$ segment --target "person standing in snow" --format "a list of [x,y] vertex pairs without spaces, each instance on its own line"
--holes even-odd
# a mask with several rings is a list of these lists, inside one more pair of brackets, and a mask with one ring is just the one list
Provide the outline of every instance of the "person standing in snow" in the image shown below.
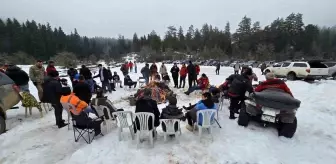
[[[109,83],[110,78],[112,79],[112,75],[111,77],[109,77],[109,73],[107,69],[106,68],[101,65],[103,64],[99,64],[98,66],[99,70],[99,72],[96,76],[92,77],[95,78],[99,77],[101,81],[103,90],[106,94],[107,91],[111,93],[112,93],[112,91],[111,87]],[[109,89],[107,90],[106,90],[106,86]]]
[[194,79],[195,81],[196,75],[196,69],[194,65],[193,65],[191,61],[189,61],[189,63],[187,67],[188,73],[188,78],[189,88],[192,88],[193,84]]
[[132,72],[133,70],[133,64],[130,60],[129,62],[129,72]]
[[224,84],[222,84],[224,90],[228,90],[228,95],[230,98],[230,104],[229,108],[230,110],[230,114],[229,119],[236,119],[235,114],[236,112],[237,114],[241,107],[241,103],[239,102],[244,102],[245,98],[245,94],[247,90],[250,93],[254,92],[253,91],[252,83],[250,81],[251,77],[253,73],[251,68],[247,68],[241,75],[237,74],[230,75],[226,80]]
[[150,78],[151,80],[155,79],[155,75],[157,74],[158,69],[156,64],[155,63],[154,61],[153,63],[150,67]]
[[219,75],[220,66],[221,66],[219,61],[216,65],[216,75]]
[[178,75],[180,70],[179,69],[179,68],[175,62],[173,67],[172,67],[170,72],[171,72],[174,83],[174,88],[178,88]]
[[239,74],[239,69],[240,71],[241,67],[239,63],[237,63],[233,66],[234,70],[234,74]]
[[73,88],[73,93],[82,100],[89,104],[91,99],[92,95],[90,88],[90,86],[86,83],[85,82],[85,78],[81,75],[80,74],[78,82]]
[[137,72],[137,65],[135,61],[134,63],[134,68],[136,74]]
[[143,76],[146,82],[146,86],[149,82],[149,78],[150,74],[149,64],[147,63],[144,65],[146,66],[141,69],[141,73]]
[[54,61],[50,61],[49,60],[48,65],[46,69],[46,71],[47,75],[50,71],[57,71],[54,65],[55,64]]
[[[180,83],[179,88],[182,88],[180,87],[184,88],[185,86],[185,81],[188,71],[186,66],[185,63],[183,63],[181,68],[180,71]],[[183,87],[182,85],[183,82]]]
[[163,80],[164,75],[168,74],[167,71],[167,69],[165,65],[164,64],[163,62],[162,64],[159,71],[161,75],[161,76]]
[[194,81],[194,85],[197,85],[197,79],[200,72],[200,67],[197,63],[195,66],[196,72],[196,77],[195,75],[194,79],[193,83]]
[[[41,102],[48,103],[52,104],[54,111],[56,123],[59,129],[67,125],[63,119],[62,118],[63,107],[62,106],[60,102],[60,101],[62,94],[62,86],[59,80],[59,75],[57,71],[51,70],[48,75],[44,80],[43,87],[43,94],[41,100]],[[65,87],[68,88],[70,91],[70,88],[69,87]]]
[[71,67],[70,69],[69,67],[69,71],[68,69],[67,73],[70,79],[72,86],[73,88],[74,86],[74,84],[73,83],[75,75],[79,72],[77,70]]
[[94,89],[95,85],[93,80],[92,78],[92,74],[90,70],[84,65],[83,64],[80,70],[80,75],[83,75],[84,79],[85,77],[85,82],[90,86],[91,92],[92,93],[94,93]]
[[128,63],[126,62],[121,66],[120,70],[123,74],[124,76],[128,75]]
[[38,96],[41,102],[43,95],[43,87],[42,87],[44,82],[44,78],[46,74],[45,71],[45,69],[42,64],[42,60],[38,60],[36,64],[30,67],[29,72],[29,76],[31,80],[37,89],[38,91]]

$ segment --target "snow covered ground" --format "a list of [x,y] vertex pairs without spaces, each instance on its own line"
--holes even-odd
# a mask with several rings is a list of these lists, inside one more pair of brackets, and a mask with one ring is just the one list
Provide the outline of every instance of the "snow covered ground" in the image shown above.
[[[53,112],[50,112],[40,119],[39,114],[35,109],[32,117],[24,118],[24,108],[19,108],[8,111],[7,127],[8,131],[0,136],[0,164],[16,164],[20,163],[31,164],[43,164],[58,163],[62,164],[107,163],[140,163],[152,164],[176,163],[185,164],[193,163],[224,164],[239,163],[262,164],[336,164],[336,102],[333,97],[336,92],[336,81],[320,81],[311,84],[301,81],[287,82],[295,97],[302,101],[301,107],[298,111],[298,128],[295,136],[291,139],[278,138],[276,128],[264,128],[255,123],[246,128],[238,126],[236,121],[228,120],[227,102],[225,109],[219,113],[219,121],[222,127],[221,129],[216,126],[213,130],[213,137],[205,133],[204,138],[199,142],[197,135],[186,130],[185,127],[186,123],[182,121],[182,134],[179,140],[169,140],[165,144],[159,127],[158,138],[154,143],[155,147],[151,149],[146,142],[142,143],[141,148],[137,149],[135,141],[131,140],[129,133],[124,134],[124,140],[119,143],[116,128],[109,132],[104,132],[105,136],[97,138],[90,145],[81,140],[76,143],[73,138],[73,132],[65,127],[61,129],[56,128]],[[206,73],[210,79],[211,84],[219,85],[233,72],[232,68],[222,67],[219,75],[215,75],[215,67],[201,67],[201,73]],[[108,95],[118,108],[134,111],[135,107],[131,107],[123,98],[135,93],[135,90],[129,91],[118,88],[116,92]],[[182,93],[186,90],[172,88],[178,94],[178,106],[187,105],[198,101],[200,97],[193,94],[187,96]],[[254,69],[260,80],[264,80],[259,69]],[[37,97],[37,92],[34,86],[30,83],[31,92]],[[136,80],[141,74],[130,73],[131,77]],[[119,68],[113,68],[112,71],[116,71],[121,75]],[[142,68],[143,64],[138,64],[138,72]],[[29,66],[22,66],[23,70],[28,70]],[[67,113],[63,112],[63,117],[67,118]],[[158,106],[162,110],[163,104]],[[169,70],[172,65],[167,65]]]

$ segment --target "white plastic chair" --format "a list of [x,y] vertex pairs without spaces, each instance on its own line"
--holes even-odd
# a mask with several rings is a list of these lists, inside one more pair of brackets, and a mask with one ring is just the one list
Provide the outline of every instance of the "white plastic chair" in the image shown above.
[[144,77],[139,77],[138,81],[140,89],[142,87],[143,87],[146,82]]
[[40,103],[42,109],[43,111],[44,109],[47,114],[49,110],[50,111],[54,109],[51,103]]
[[214,103],[216,106],[217,111],[216,114],[216,119],[219,120],[219,117],[218,112],[221,107],[219,106],[221,106],[220,103]]
[[65,109],[67,111],[68,117],[68,130],[70,130],[70,122],[71,114],[70,110],[72,109],[76,109],[75,108],[72,104],[68,103],[61,103],[64,110]]
[[[160,119],[161,125],[163,125],[164,124],[166,128],[166,132],[164,131],[163,130],[164,138],[165,143],[167,140],[167,135],[175,135],[176,139],[178,135],[178,132],[181,136],[180,120],[178,119]],[[176,132],[175,130],[175,126],[176,122],[178,126],[178,130]]]
[[[104,118],[103,125],[105,126],[106,130],[107,133],[109,131],[113,128],[111,128],[113,123],[111,115],[108,108],[106,106],[98,105],[100,106],[94,105],[92,105],[95,109],[97,113],[99,118],[103,117]],[[105,115],[104,110],[107,110],[109,120],[108,118],[107,120],[107,117]]]
[[[201,110],[197,111],[197,121],[198,122],[194,123],[194,128],[198,127],[199,135],[200,140],[201,138],[203,128],[204,129],[208,129],[210,135],[212,131],[212,125],[215,121],[215,115],[217,111],[218,110],[212,109],[204,109],[206,110]],[[199,118],[200,114],[202,117],[202,123],[203,124],[199,125]]]
[[[140,113],[135,113],[135,120],[138,118],[140,125],[139,124],[140,130],[137,129],[137,147],[139,147],[140,139],[140,134],[144,132],[149,134],[150,142],[151,146],[154,147],[153,138],[153,131],[156,132],[155,129],[154,125],[154,121],[155,117],[153,113],[143,112],[138,112]],[[152,117],[152,128],[153,129],[149,130],[149,126],[148,122],[150,117]],[[137,121],[135,121],[135,128],[138,128]]]
[[[118,132],[119,140],[120,142],[122,137],[121,134],[122,130],[125,128],[129,128],[131,134],[132,140],[134,140],[134,136],[133,121],[133,113],[130,111],[117,111],[119,112],[114,112],[113,115],[116,116],[117,124],[119,125],[118,128]],[[127,118],[130,118],[130,122],[128,121],[129,119]]]

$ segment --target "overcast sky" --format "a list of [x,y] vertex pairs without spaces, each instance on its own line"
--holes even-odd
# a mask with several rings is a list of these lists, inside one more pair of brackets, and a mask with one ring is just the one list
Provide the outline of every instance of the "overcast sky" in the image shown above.
[[186,32],[187,28],[192,24],[196,27],[201,27],[205,22],[224,30],[226,22],[230,21],[232,31],[237,28],[238,23],[245,14],[254,21],[260,21],[262,26],[269,24],[278,17],[285,17],[294,12],[299,12],[303,14],[305,24],[311,23],[323,26],[334,26],[336,23],[336,0],[0,0],[0,18],[15,18],[21,21],[30,20],[34,20],[39,23],[44,23],[49,22],[52,27],[56,27],[61,26],[66,33],[70,33],[76,27],[79,34],[91,37],[97,36],[110,37],[115,37],[121,34],[128,38],[132,38],[133,33],[136,32],[140,35],[147,34],[154,30],[159,34],[163,35],[169,25],[173,25],[177,27],[182,26]]

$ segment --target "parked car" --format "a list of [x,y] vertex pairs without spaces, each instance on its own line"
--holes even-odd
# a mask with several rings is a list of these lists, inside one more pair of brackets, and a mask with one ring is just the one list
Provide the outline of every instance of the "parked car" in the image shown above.
[[335,79],[336,81],[336,62],[323,62],[324,65],[325,63],[326,67],[327,65],[329,69],[328,72],[329,77],[332,77],[334,81]]
[[21,99],[20,100],[19,90],[18,86],[15,85],[14,81],[7,76],[7,75],[1,72],[0,73],[0,134],[4,133],[6,129],[6,121],[5,123],[6,117],[6,111],[14,106],[19,103]]
[[328,67],[320,61],[314,60],[316,61],[312,61],[304,62],[305,61],[298,62],[283,62],[281,66],[282,67],[268,67],[265,69],[265,73],[272,72],[278,77],[285,77],[289,80],[303,79],[308,80],[316,79],[320,79],[328,77]]

